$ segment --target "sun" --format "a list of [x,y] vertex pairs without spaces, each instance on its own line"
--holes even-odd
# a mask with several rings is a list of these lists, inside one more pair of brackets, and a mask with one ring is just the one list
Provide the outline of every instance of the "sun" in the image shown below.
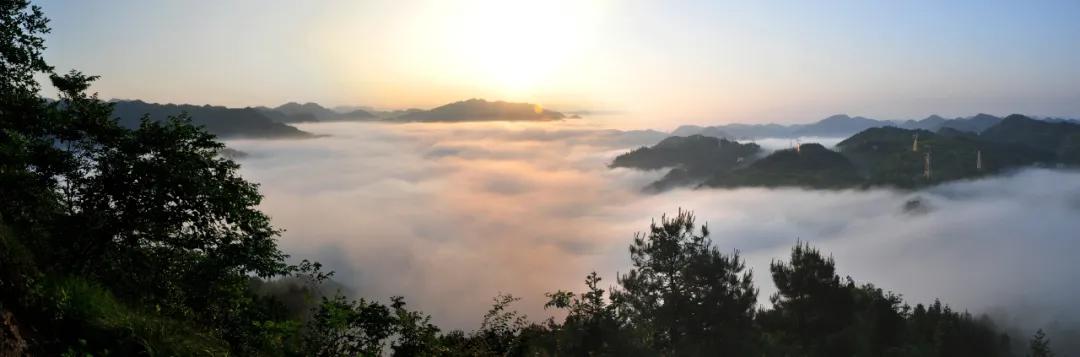
[[455,23],[443,28],[449,28],[447,43],[452,44],[449,49],[457,64],[476,81],[510,94],[522,94],[537,89],[571,63],[582,49],[596,14],[595,3],[586,1],[538,0],[476,0],[457,7],[456,16],[447,17]]

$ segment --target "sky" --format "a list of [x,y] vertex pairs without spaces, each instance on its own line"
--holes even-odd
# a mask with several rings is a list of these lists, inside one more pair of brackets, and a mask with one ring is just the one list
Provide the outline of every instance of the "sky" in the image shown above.
[[1080,116],[1080,11],[1078,1],[739,1],[549,0],[189,1],[96,1],[38,0],[52,21],[46,58],[61,71],[75,69],[103,76],[94,88],[102,97],[230,106],[275,105],[289,101],[315,101],[328,106],[361,105],[383,108],[430,107],[473,97],[534,102],[556,109],[616,110],[637,115],[646,124],[752,122],[806,122],[840,112],[886,119],[921,118],[933,113],[949,116],[1020,113],[1051,116]]

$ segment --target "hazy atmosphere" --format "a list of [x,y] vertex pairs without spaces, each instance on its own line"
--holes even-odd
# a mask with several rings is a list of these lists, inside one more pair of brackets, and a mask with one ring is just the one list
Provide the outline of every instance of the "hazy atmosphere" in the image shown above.
[[430,107],[457,100],[476,97],[540,103],[556,109],[620,110],[635,113],[635,126],[665,127],[676,124],[738,122],[803,122],[842,112],[892,119],[921,118],[934,113],[949,117],[979,113],[1072,116],[1080,113],[1080,24],[1075,20],[1080,4],[1075,1],[928,1],[744,2],[728,1],[418,0],[328,1],[306,2],[284,1],[82,1],[42,0],[54,28],[46,55],[61,71],[73,68],[104,76],[94,87],[105,98],[140,99],[161,102],[246,106],[312,101],[327,105],[366,105],[385,108]]
[[[644,231],[652,219],[680,208],[695,211],[702,222],[707,222],[716,244],[726,250],[741,250],[757,275],[767,274],[770,261],[784,258],[796,240],[807,241],[836,256],[840,273],[901,293],[913,302],[930,302],[936,297],[979,313],[1016,306],[1039,323],[1080,321],[1080,313],[1071,303],[1080,288],[1069,282],[1080,278],[1080,263],[1071,258],[1079,244],[1073,239],[1080,228],[1080,173],[1031,169],[996,178],[954,183],[920,192],[885,190],[810,191],[798,189],[678,190],[657,195],[641,194],[640,188],[659,174],[605,168],[613,156],[636,145],[632,135],[576,123],[558,124],[389,125],[337,123],[300,126],[307,131],[334,135],[316,140],[227,142],[252,156],[241,161],[245,176],[261,184],[267,199],[263,206],[285,233],[281,241],[285,250],[303,257],[315,257],[348,278],[341,280],[362,296],[409,295],[439,322],[462,328],[475,326],[496,293],[511,293],[524,298],[519,308],[538,318],[551,314],[542,309],[543,293],[576,287],[588,272],[595,271],[611,281],[629,265],[625,251],[634,233]],[[904,212],[904,202],[914,197],[924,197],[928,210],[922,213]],[[775,289],[762,283],[761,302]]]
[[0,356],[474,356],[1043,357],[1080,354],[1080,96],[1080,1],[906,1],[510,0],[142,1],[0,0],[0,350]]

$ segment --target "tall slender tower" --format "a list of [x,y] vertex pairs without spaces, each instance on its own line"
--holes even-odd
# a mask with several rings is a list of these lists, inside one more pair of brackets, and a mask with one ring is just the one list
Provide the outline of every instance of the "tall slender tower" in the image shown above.
[[931,179],[931,154],[928,150],[925,155],[924,174],[924,178],[928,180]]
[[914,135],[914,139],[912,147],[912,151],[914,152],[918,152],[918,133],[915,133]]
[[981,171],[983,170],[983,166],[981,154],[981,150],[978,150],[977,153],[976,169],[979,171]]

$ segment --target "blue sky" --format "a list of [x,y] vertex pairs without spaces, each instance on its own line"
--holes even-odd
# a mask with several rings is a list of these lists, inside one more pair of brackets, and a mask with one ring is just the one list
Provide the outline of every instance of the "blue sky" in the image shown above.
[[651,122],[712,123],[731,121],[807,121],[837,112],[885,118],[923,117],[933,113],[952,116],[980,113],[1080,116],[1080,4],[1076,1],[738,1],[542,1],[538,0],[394,1],[82,1],[39,1],[53,22],[47,57],[60,71],[74,68],[104,76],[95,88],[106,98],[140,98],[153,101],[221,104],[230,106],[273,105],[292,100],[320,102],[329,105],[368,105],[382,107],[430,106],[460,99],[478,97],[539,102],[554,108],[607,108],[628,110]]

